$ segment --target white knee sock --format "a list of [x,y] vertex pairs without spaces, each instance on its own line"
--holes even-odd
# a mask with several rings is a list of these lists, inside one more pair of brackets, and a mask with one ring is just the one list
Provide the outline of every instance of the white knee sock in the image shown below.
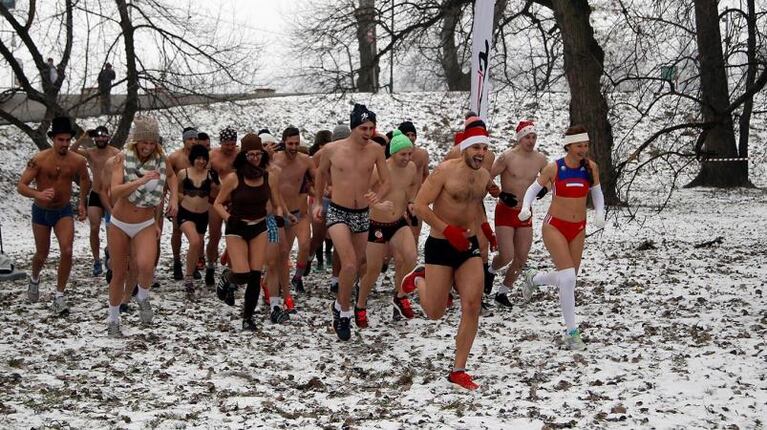
[[119,311],[120,305],[114,306],[113,307],[110,303],[108,313],[108,321],[111,322],[119,322]]
[[136,296],[138,300],[142,300],[140,301],[146,300],[147,297],[148,299],[149,289],[143,288],[139,285],[137,296]]
[[558,281],[557,282],[558,272],[554,271],[555,272],[538,272],[534,275],[533,279],[533,283],[538,286],[545,285],[557,285]]
[[576,273],[574,268],[570,268],[556,272],[557,282],[559,289],[560,304],[562,309],[563,316],[568,332],[576,328],[577,329],[575,313],[575,295],[574,293],[576,281]]

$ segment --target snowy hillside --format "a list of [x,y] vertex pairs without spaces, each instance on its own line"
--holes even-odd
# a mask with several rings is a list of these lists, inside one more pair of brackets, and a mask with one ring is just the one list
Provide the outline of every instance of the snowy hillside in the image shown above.
[[[330,326],[328,272],[314,270],[306,280],[307,294],[296,297],[298,313],[285,325],[271,325],[263,309],[262,329],[255,336],[239,332],[239,308],[226,307],[211,294],[193,303],[185,300],[182,285],[171,280],[168,228],[158,274],[163,285],[152,296],[156,311],[154,326],[142,331],[136,311],[123,319],[126,340],[106,339],[106,287],[103,279],[91,278],[87,224],[76,224],[75,267],[68,290],[73,312],[65,320],[51,316],[50,302],[55,276],[56,244],[44,272],[41,302],[29,305],[24,281],[0,285],[0,428],[252,428],[610,428],[764,428],[767,414],[767,302],[764,293],[767,274],[767,200],[762,189],[710,190],[675,190],[664,211],[656,213],[670,186],[663,176],[649,170],[631,195],[635,220],[628,220],[628,211],[611,210],[607,228],[588,237],[577,288],[577,313],[588,349],[580,354],[562,350],[556,345],[562,324],[556,290],[545,287],[530,304],[523,303],[518,288],[512,294],[519,304],[512,310],[494,308],[494,316],[482,318],[468,369],[482,387],[478,393],[455,392],[444,379],[451,364],[460,309],[452,309],[442,321],[391,322],[391,269],[378,285],[369,302],[370,329],[353,331],[352,342],[341,344]],[[430,148],[433,165],[449,149],[466,107],[464,93],[416,93],[397,95],[312,96],[279,98],[168,111],[214,136],[227,124],[245,131],[268,127],[275,133],[290,124],[301,127],[308,144],[314,132],[347,120],[352,101],[363,102],[379,116],[379,129],[387,130],[405,119],[413,120],[419,131],[419,144]],[[0,129],[3,208],[0,215],[6,252],[26,271],[34,248],[29,227],[29,202],[15,194],[15,183],[32,150],[20,133],[9,127]],[[518,101],[503,93],[495,98],[490,129],[495,150],[505,149],[518,119],[531,118],[538,122],[540,148],[552,158],[561,155],[560,137],[568,122],[566,96],[554,93],[533,101]],[[661,107],[644,125],[628,131],[633,118],[624,112],[613,126],[620,160],[667,119]],[[756,186],[767,186],[765,143],[767,125],[763,121],[753,123],[750,175]],[[540,223],[550,199],[536,203],[535,238],[529,264],[544,270],[552,265],[540,239]],[[162,132],[169,143],[180,144],[181,127],[163,124]],[[677,182],[682,185],[696,173],[694,162]],[[95,126],[99,120],[86,120],[84,126]]]

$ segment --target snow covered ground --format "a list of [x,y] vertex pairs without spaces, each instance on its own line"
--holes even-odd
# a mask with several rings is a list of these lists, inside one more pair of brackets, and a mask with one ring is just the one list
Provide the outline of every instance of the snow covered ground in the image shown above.
[[[158,273],[163,286],[154,292],[155,324],[143,330],[135,312],[123,318],[126,340],[106,339],[106,287],[103,279],[91,278],[87,225],[78,223],[75,246],[76,262],[68,295],[73,308],[69,318],[53,318],[49,305],[55,276],[56,244],[44,273],[41,303],[27,304],[25,282],[0,283],[0,428],[36,427],[81,428],[244,428],[596,428],[613,427],[640,428],[764,428],[767,411],[767,304],[764,294],[767,271],[767,200],[762,189],[710,190],[676,190],[664,211],[656,213],[669,185],[647,173],[643,186],[632,194],[634,221],[629,221],[626,211],[613,211],[606,229],[589,236],[576,292],[578,317],[589,349],[579,354],[561,350],[557,343],[562,325],[556,290],[544,287],[531,303],[523,303],[518,290],[513,293],[519,304],[512,310],[494,309],[494,316],[482,318],[468,369],[482,387],[478,393],[456,392],[444,379],[451,365],[460,309],[453,309],[442,321],[391,322],[391,270],[369,300],[370,329],[355,330],[351,343],[340,343],[330,327],[328,273],[314,270],[307,280],[308,293],[297,297],[298,314],[283,326],[264,322],[256,335],[240,333],[238,310],[222,304],[211,294],[193,303],[186,301],[180,284],[170,280],[168,237]],[[308,96],[193,108],[187,111],[189,122],[212,134],[229,123],[243,130],[268,126],[274,131],[299,123],[309,134],[347,118],[351,99]],[[361,96],[380,117],[379,129],[387,129],[407,117],[417,123],[420,142],[440,158],[449,146],[463,112],[464,94],[425,93],[390,96]],[[34,248],[29,232],[29,202],[15,194],[15,180],[32,151],[17,131],[0,128],[3,209],[0,214],[6,250],[25,271]],[[496,106],[519,106],[493,113],[494,149],[503,149],[517,120],[532,117],[539,121],[541,148],[553,157],[560,154],[559,138],[567,122],[566,99],[552,94],[534,106],[496,100]],[[753,129],[751,175],[756,186],[765,186],[765,123],[757,122]],[[537,203],[535,236],[529,263],[543,270],[552,267],[538,231],[549,198]],[[626,124],[617,123],[615,135],[638,144],[651,130],[626,135]],[[169,141],[179,142],[181,126],[163,128]]]

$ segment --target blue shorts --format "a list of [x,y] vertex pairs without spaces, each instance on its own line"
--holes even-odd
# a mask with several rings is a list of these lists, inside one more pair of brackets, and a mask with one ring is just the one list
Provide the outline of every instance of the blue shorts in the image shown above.
[[32,208],[32,223],[42,225],[48,227],[54,227],[62,218],[69,217],[73,217],[73,210],[70,202],[63,207],[58,209],[49,209],[43,208],[33,203]]

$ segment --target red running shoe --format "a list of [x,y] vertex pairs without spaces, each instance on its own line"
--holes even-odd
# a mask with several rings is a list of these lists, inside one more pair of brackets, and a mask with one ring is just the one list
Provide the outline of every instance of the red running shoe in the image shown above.
[[284,302],[285,306],[285,310],[286,312],[291,314],[296,312],[295,309],[295,304],[293,299],[292,296],[288,296],[285,300]]
[[354,316],[356,325],[360,328],[368,328],[368,322],[366,309],[362,308],[357,308],[355,305],[355,309]]
[[416,279],[425,277],[425,266],[416,266],[412,271],[404,276],[401,284],[401,288],[402,292],[406,294],[410,294],[416,290]]
[[471,376],[464,371],[452,371],[448,377],[448,381],[456,385],[468,390],[475,390],[479,388],[479,385],[475,384],[472,380]]
[[413,319],[415,315],[411,307],[409,299],[405,296],[401,297],[397,297],[395,293],[393,300],[394,309],[393,314],[393,320],[400,320],[403,318],[409,319]]

